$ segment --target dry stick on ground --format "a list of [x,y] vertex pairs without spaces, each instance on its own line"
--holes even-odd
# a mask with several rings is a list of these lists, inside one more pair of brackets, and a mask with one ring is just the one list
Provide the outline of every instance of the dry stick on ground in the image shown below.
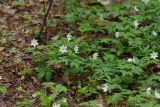
[[[40,32],[38,36],[40,38],[42,34],[44,28],[46,24],[49,13],[51,9],[52,3],[53,5],[53,0],[50,0],[49,6],[45,15],[45,17],[41,28]],[[44,42],[43,39],[42,41]],[[47,36],[47,35],[46,34],[46,36]]]

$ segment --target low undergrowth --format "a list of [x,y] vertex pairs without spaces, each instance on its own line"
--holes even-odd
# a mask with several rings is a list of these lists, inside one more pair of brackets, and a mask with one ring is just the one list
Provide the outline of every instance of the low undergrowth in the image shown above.
[[[102,105],[105,107],[119,106],[126,107],[160,107],[159,101],[160,97],[159,89],[160,76],[160,61],[159,57],[160,47],[160,1],[156,0],[150,0],[149,2],[145,2],[145,0],[126,1],[120,4],[109,4],[105,6],[94,0],[88,0],[86,5],[79,4],[76,0],[73,0],[65,2],[65,16],[59,21],[55,23],[54,27],[58,25],[58,23],[63,23],[68,29],[67,31],[63,29],[53,31],[57,36],[54,37],[44,45],[38,45],[36,38],[31,45],[35,46],[26,50],[33,55],[32,61],[35,64],[37,77],[46,82],[42,84],[46,87],[45,93],[43,90],[36,93],[36,97],[40,98],[41,104],[47,107],[54,103],[56,107],[60,106],[65,107],[71,106],[71,103],[85,107],[96,107]],[[77,107],[74,104],[73,107]]]

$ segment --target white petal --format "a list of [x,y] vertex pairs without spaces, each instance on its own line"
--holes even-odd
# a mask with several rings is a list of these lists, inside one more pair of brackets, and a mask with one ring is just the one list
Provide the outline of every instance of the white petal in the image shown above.
[[54,103],[52,107],[60,107],[60,104]]
[[120,33],[118,32],[117,33],[116,31],[115,36],[117,39],[120,35]]
[[157,32],[153,31],[152,33],[154,36],[158,36]]
[[131,58],[128,58],[127,62],[131,62],[136,63],[136,61],[135,57]]
[[77,53],[78,53],[79,49],[78,45],[77,44],[74,48],[74,52]]
[[107,92],[108,90],[108,85],[107,84],[103,84],[99,87],[104,91],[102,92]]
[[151,89],[152,91],[151,87],[148,87],[146,90],[147,95],[148,94],[151,94]]
[[135,27],[136,28],[137,28],[139,24],[138,21],[139,20],[135,20],[133,23]]
[[34,98],[37,96],[36,93],[33,93],[32,96]]
[[136,5],[135,7],[134,5],[134,10],[138,12],[139,10]]
[[0,76],[0,80],[2,80],[2,76]]
[[98,53],[94,53],[93,56],[93,58],[94,60],[98,58]]
[[155,93],[155,97],[159,99],[160,99],[160,92],[159,94],[156,90]]
[[68,32],[67,37],[68,42],[71,41],[72,37],[73,36],[69,33]]

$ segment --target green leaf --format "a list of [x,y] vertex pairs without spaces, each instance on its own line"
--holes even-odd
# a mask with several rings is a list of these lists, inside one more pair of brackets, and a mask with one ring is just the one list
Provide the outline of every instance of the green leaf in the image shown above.
[[92,100],[94,101],[82,102],[79,104],[81,107],[87,107],[85,106],[89,107],[87,106],[92,107],[97,107],[97,105],[98,101],[96,100]]
[[111,96],[108,98],[106,99],[108,100],[107,103],[110,104],[115,104],[119,101],[123,99],[123,97],[122,93],[115,93],[115,94]]
[[41,67],[38,67],[37,71],[37,75],[39,79],[43,79],[43,78],[48,81],[49,81],[53,78],[52,77],[53,70],[48,67],[43,66],[39,66]]
[[155,107],[154,104],[148,103],[143,103],[145,104],[140,104],[141,107]]
[[59,93],[64,92],[68,91],[67,90],[67,88],[66,87],[61,85],[62,84],[58,84],[57,86],[56,84],[55,91]]
[[78,29],[79,31],[83,33],[86,32],[90,32],[94,30],[89,23],[84,23],[80,24],[80,25]]
[[52,82],[43,82],[42,85],[46,87],[50,87],[50,88],[54,86],[56,84]]
[[74,14],[75,13],[69,13],[64,17],[64,21],[68,23],[74,23],[76,18]]
[[5,94],[3,95],[7,94],[8,91],[7,91],[6,87],[2,86],[0,86],[0,93]]
[[52,72],[51,71],[47,71],[45,75],[45,79],[48,81],[50,81],[52,78]]

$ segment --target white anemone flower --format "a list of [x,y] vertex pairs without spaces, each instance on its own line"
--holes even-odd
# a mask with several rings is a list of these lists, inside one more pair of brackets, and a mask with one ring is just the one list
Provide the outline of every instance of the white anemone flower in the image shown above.
[[156,91],[155,92],[155,97],[159,99],[160,99],[160,93]]
[[116,32],[115,35],[116,38],[120,37],[120,33],[118,32]]
[[93,55],[93,59],[96,60],[98,57],[98,53],[94,53]]
[[52,107],[60,107],[60,104],[56,103],[54,103]]
[[32,46],[36,47],[34,46],[38,45],[38,41],[35,39],[34,38],[31,42],[31,46]]
[[153,51],[150,55],[150,56],[152,59],[156,59],[158,57],[158,53]]
[[151,0],[140,0],[146,4]]
[[134,10],[138,12],[139,10],[136,5],[135,7],[134,5]]
[[131,58],[128,58],[127,62],[131,62],[136,63],[135,57]]
[[69,32],[67,35],[67,39],[69,43],[72,39],[72,36]]
[[107,82],[106,84],[102,84],[100,87],[101,90],[103,90],[103,92],[107,92],[109,87],[108,86]]
[[67,53],[67,46],[63,45],[61,46],[60,47],[59,52],[62,54]]
[[32,96],[34,98],[37,96],[36,93],[33,93]]
[[153,30],[152,35],[157,36],[158,36],[158,33],[154,31]]
[[138,20],[135,20],[133,23],[135,28],[137,28],[139,24]]
[[74,52],[77,53],[79,52],[79,48],[77,44],[74,48]]
[[147,95],[148,94],[151,94],[151,89],[152,91],[151,87],[148,87],[146,90]]
[[0,76],[0,80],[2,80],[2,76]]

